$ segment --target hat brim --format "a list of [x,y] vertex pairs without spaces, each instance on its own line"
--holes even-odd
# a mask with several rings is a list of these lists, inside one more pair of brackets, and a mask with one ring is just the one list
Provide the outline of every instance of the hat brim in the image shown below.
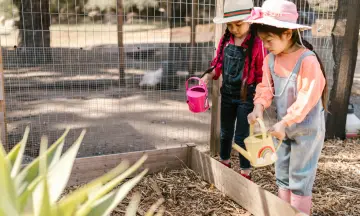
[[270,17],[264,17],[262,18],[261,18],[253,20],[249,19],[250,20],[245,20],[244,22],[252,23],[261,24],[272,26],[279,28],[294,29],[298,29],[302,31],[312,29],[312,27],[295,23],[287,22],[278,20],[274,18]]
[[231,17],[224,18],[223,16],[218,16],[213,19],[213,22],[217,24],[221,24],[230,22],[239,21],[247,19],[250,15],[251,14],[242,14],[244,15],[240,15]]

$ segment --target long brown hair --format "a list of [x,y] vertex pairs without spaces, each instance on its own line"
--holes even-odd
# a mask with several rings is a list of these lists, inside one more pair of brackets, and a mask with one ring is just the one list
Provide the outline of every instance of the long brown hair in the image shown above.
[[[327,82],[325,70],[322,62],[318,55],[314,50],[312,44],[302,38],[299,37],[302,37],[298,34],[297,30],[293,30],[291,39],[292,41],[292,46],[296,44],[301,44],[301,42],[308,49],[315,53],[317,59],[320,65],[323,75],[325,78],[325,85],[324,89],[322,93],[322,104],[324,108],[324,110],[328,112],[327,106],[328,92],[328,84]],[[280,37],[284,32],[288,30],[289,29],[283,28],[278,28],[273,26],[258,24],[253,24],[258,34],[259,33],[272,33],[279,36]]]

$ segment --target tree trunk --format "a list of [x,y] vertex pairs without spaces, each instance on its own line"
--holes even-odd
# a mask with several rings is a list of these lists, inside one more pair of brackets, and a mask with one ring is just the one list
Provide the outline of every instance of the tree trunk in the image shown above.
[[356,0],[339,0],[338,7],[335,17],[334,27],[332,31],[333,49],[333,55],[335,63],[334,70],[334,82],[330,97],[329,109],[330,113],[327,119],[327,131],[326,138],[335,138],[345,139],[346,135],[346,120],[348,107],[354,75],[357,57],[357,45],[359,37],[359,31],[360,19],[359,15],[360,7],[360,1]]
[[49,0],[16,0],[15,3],[19,10],[20,21],[19,22],[19,32],[18,43],[19,47],[25,48],[27,49],[21,49],[27,52],[26,56],[28,61],[35,64],[46,63],[51,61],[50,42],[50,25]]

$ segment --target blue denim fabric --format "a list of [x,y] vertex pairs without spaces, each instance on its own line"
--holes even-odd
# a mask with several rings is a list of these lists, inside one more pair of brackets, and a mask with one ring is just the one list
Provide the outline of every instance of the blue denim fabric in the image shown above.
[[222,72],[223,79],[222,88],[222,92],[231,95],[240,95],[241,85],[243,72],[245,63],[246,51],[243,47],[238,46],[231,44],[230,44],[225,47],[224,52],[223,73]]
[[[230,158],[232,148],[233,138],[236,144],[246,149],[245,147],[244,140],[249,134],[249,125],[247,120],[247,116],[253,109],[253,96],[255,92],[255,85],[248,85],[247,97],[245,101],[240,99],[240,95],[246,50],[241,47],[230,44],[224,49],[223,82],[221,90],[221,117],[220,152],[220,159],[226,160]],[[240,169],[250,169],[250,162],[239,153],[240,165]]]
[[[230,158],[231,151],[232,149],[233,137],[236,144],[245,149],[244,139],[249,136],[249,125],[247,119],[248,114],[252,111],[254,106],[252,101],[243,101],[239,99],[233,99],[230,95],[223,94],[221,100],[221,123],[220,146],[220,159],[226,160]],[[247,169],[251,168],[250,163],[245,157],[239,154],[240,164],[240,169]],[[235,138],[234,135],[234,128],[235,130]],[[236,122],[236,128],[234,127]]]
[[[277,185],[282,188],[291,190],[294,194],[302,196],[311,196],[317,168],[318,162],[324,142],[325,132],[325,118],[324,111],[321,100],[320,100],[300,124],[294,124],[286,129],[286,138],[284,142],[280,147],[277,153],[279,158],[276,163],[275,166]],[[275,101],[278,120],[281,120],[286,114],[288,109],[296,100],[298,92],[297,91],[297,76],[300,69],[302,60],[307,56],[312,55],[316,55],[312,52],[307,50],[299,59],[292,73],[289,77],[280,77],[275,74],[274,69],[275,56],[270,53],[269,60],[269,65],[275,89]]]

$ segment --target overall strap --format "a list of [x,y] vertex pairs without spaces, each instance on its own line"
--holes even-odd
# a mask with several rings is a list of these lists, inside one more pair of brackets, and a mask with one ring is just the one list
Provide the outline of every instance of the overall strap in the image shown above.
[[275,55],[271,53],[269,53],[268,56],[269,56],[268,59],[268,63],[271,75],[272,73],[272,76],[275,72],[274,69],[275,59]]
[[[301,64],[304,58],[308,56],[315,55],[315,53],[309,50],[302,53],[302,54],[298,60],[293,70],[287,79],[284,87],[280,93],[280,94],[277,95],[273,94],[273,96],[278,97],[280,97],[284,92],[290,80],[290,78],[294,75],[298,76],[296,75],[299,73]],[[274,68],[275,60],[275,55],[271,53],[269,55],[268,63],[271,75],[274,76],[275,74]],[[270,86],[270,82],[268,80],[269,84]]]
[[292,72],[292,74],[293,74],[297,76],[300,70],[300,69],[302,62],[304,59],[305,58],[309,56],[316,56],[314,52],[309,50],[307,51],[306,51],[301,55],[296,64]]

